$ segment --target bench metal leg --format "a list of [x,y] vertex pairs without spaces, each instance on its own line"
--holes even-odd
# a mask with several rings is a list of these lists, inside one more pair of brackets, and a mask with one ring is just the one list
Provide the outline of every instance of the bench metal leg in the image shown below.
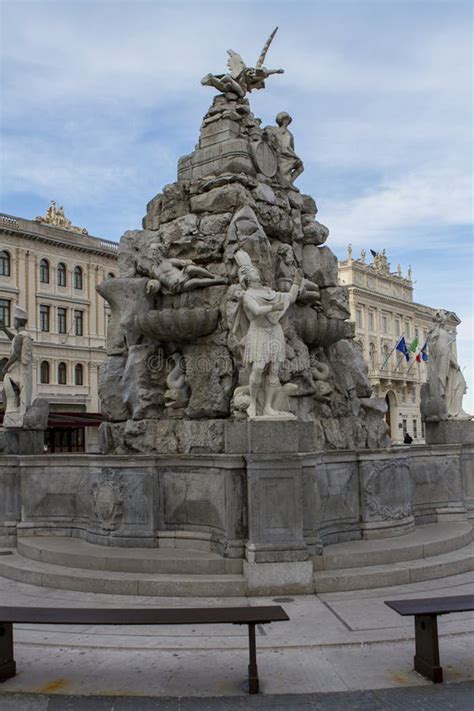
[[249,681],[249,694],[255,694],[259,693],[259,685],[258,672],[256,658],[256,647],[255,624],[248,624],[249,640],[249,665],[248,669]]
[[13,623],[0,623],[0,682],[6,681],[8,679],[15,676],[16,672],[16,666],[13,654]]
[[438,636],[437,619],[437,615],[415,615],[415,645],[414,670],[430,679],[434,683],[441,683],[443,680],[443,671],[440,665]]

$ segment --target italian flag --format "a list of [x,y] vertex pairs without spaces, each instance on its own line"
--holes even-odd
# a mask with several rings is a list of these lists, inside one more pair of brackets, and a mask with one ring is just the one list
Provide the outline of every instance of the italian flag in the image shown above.
[[408,348],[409,351],[415,353],[418,347],[418,338],[415,338],[410,344]]

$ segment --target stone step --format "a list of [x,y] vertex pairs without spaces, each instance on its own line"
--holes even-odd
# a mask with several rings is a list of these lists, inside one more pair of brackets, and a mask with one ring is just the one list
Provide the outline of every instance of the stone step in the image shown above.
[[10,556],[0,556],[0,576],[33,585],[66,590],[112,594],[175,597],[234,597],[246,595],[247,585],[245,578],[241,575],[227,574],[223,575],[157,574],[140,574],[125,572],[100,571],[58,566],[28,559],[15,552]]
[[324,570],[331,570],[389,564],[403,561],[416,560],[444,554],[464,547],[472,541],[473,536],[472,525],[468,522],[447,522],[419,526],[412,532],[399,537],[371,540],[355,541],[331,545],[324,548],[322,557],[315,559],[315,567]]
[[80,539],[68,537],[49,536],[18,538],[17,552],[26,558],[54,565],[72,567],[91,570],[147,574],[196,575],[214,575],[241,574],[243,565],[242,560],[226,559],[216,553],[178,548],[134,548],[108,547],[91,544]]
[[422,559],[396,562],[389,564],[320,571],[314,574],[315,593],[337,592],[403,585],[450,576],[474,570],[474,543],[470,544],[458,550]]

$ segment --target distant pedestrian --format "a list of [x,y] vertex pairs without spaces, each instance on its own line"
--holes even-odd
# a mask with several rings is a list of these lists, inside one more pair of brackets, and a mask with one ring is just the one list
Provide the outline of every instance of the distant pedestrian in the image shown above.
[[412,443],[413,442],[413,438],[410,436],[408,432],[406,432],[404,436],[404,438],[403,442],[408,445]]

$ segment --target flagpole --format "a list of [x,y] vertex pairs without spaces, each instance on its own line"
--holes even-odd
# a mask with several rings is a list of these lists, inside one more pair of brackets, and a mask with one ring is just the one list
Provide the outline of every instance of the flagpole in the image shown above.
[[397,342],[390,352],[387,356],[384,362],[380,368],[380,370],[383,370],[386,364],[390,358],[393,353],[396,349],[403,337],[403,333],[402,335]]
[[408,374],[416,361],[416,356],[415,356],[413,361],[410,365],[406,372],[406,374]]
[[397,372],[399,367],[403,361],[404,357],[402,354],[399,359],[394,370],[394,372]]

